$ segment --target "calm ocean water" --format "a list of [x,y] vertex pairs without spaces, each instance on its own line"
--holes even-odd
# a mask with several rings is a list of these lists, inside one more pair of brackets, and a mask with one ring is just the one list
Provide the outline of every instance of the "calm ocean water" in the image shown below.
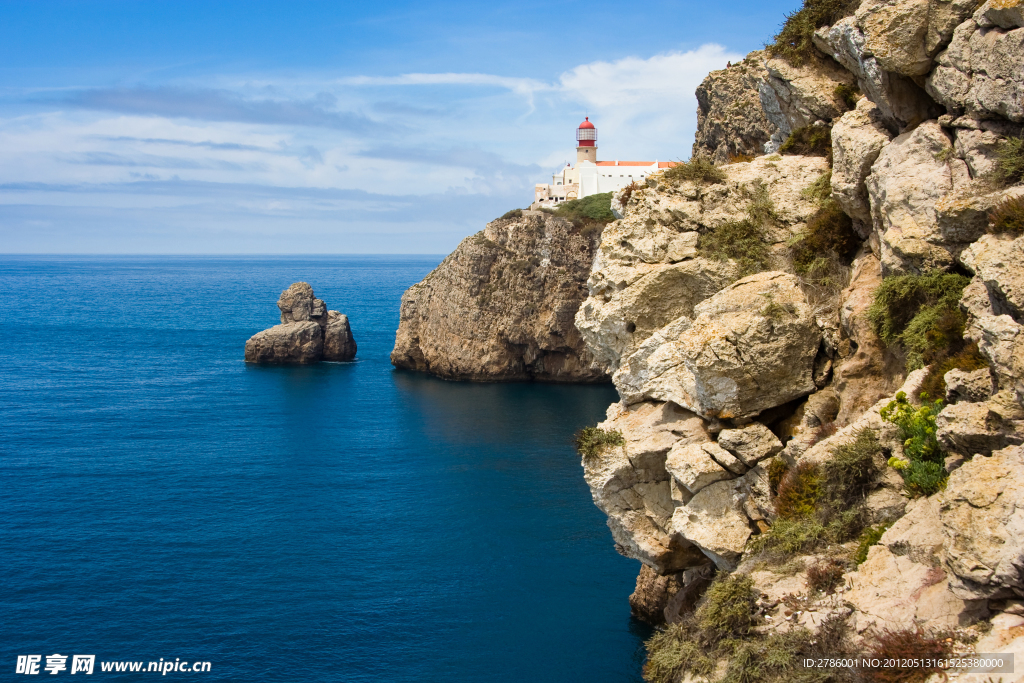
[[[597,421],[615,396],[611,387],[459,384],[392,370],[389,361],[401,293],[438,263],[437,257],[249,258],[1,258],[0,269],[0,679],[13,681],[17,654],[97,655],[96,677],[113,680],[151,678],[157,675],[100,673],[100,661],[210,660],[210,673],[168,673],[166,678],[212,681],[638,681],[645,628],[630,619],[627,601],[639,565],[616,555],[602,514],[594,507],[568,439],[576,428]],[[276,298],[296,280],[307,280],[330,307],[349,314],[359,347],[358,362],[295,368],[249,367],[241,360],[245,338],[277,322]]]

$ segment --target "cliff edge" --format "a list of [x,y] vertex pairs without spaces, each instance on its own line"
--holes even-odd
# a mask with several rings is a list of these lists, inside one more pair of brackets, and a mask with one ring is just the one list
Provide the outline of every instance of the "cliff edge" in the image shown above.
[[599,237],[599,229],[578,226],[569,220],[538,212],[516,211],[487,225],[484,230],[468,238],[421,282],[409,288],[402,298],[400,324],[390,362],[398,368],[427,372],[446,379],[480,381],[604,382],[608,375],[595,364],[574,324],[574,315],[587,293],[585,285]]

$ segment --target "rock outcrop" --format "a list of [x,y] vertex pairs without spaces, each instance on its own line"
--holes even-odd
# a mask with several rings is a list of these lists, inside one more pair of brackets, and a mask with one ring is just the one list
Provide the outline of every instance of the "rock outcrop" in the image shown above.
[[996,452],[992,456],[975,458],[952,473],[946,490],[942,495],[941,521],[945,540],[946,555],[944,563],[950,574],[953,594],[965,599],[1024,596],[1024,547],[1020,544],[1024,534],[1024,449],[1016,445]]
[[813,379],[814,364],[822,334],[815,322],[813,312],[795,276],[780,272],[765,272],[742,279],[694,307],[692,317],[682,316],[654,333],[623,362],[612,378],[626,404],[649,399],[673,402],[706,418],[746,418],[810,393],[816,388]]
[[590,293],[576,314],[576,325],[595,361],[611,374],[655,332],[683,316],[692,317],[694,307],[738,278],[736,264],[703,256],[698,249],[699,238],[723,223],[745,220],[755,192],[759,186],[772,201],[774,218],[767,235],[773,253],[781,259],[788,241],[803,229],[817,207],[803,192],[827,170],[827,163],[820,157],[785,156],[772,161],[765,157],[724,167],[726,183],[706,185],[688,182],[675,185],[651,178],[648,188],[631,194],[625,217],[606,226],[587,284]]
[[830,123],[848,108],[837,94],[837,86],[853,86],[855,78],[831,59],[816,57],[798,66],[779,58],[769,59],[765,65],[767,74],[759,86],[760,97],[765,114],[777,130],[770,145],[765,148],[766,153],[776,152],[783,141],[795,130],[817,123]]
[[938,64],[927,78],[927,91],[954,116],[967,115],[976,119],[1000,118],[1017,123],[1024,122],[1024,28],[1019,3],[1000,0],[989,0],[971,18],[956,27],[949,47],[937,57]]
[[400,323],[390,361],[397,367],[426,372],[448,379],[491,381],[607,382],[607,373],[595,364],[572,320],[586,294],[585,284],[596,247],[597,234],[576,227],[570,221],[537,212],[523,212],[522,216],[504,218],[491,222],[484,230],[468,238],[421,282],[409,288],[402,298]]
[[324,301],[315,297],[312,287],[307,283],[299,281],[283,291],[278,301],[281,317],[281,324],[258,333],[247,341],[245,347],[245,362],[265,364],[305,364],[323,361],[350,361],[356,356],[357,346],[350,329],[348,318],[337,311],[328,311]]
[[741,62],[726,69],[711,72],[696,90],[698,105],[698,132],[693,145],[692,156],[704,156],[719,164],[726,164],[740,157],[760,155],[776,129],[766,116],[760,102],[759,83],[768,75],[763,65],[765,56],[762,50],[751,53]]

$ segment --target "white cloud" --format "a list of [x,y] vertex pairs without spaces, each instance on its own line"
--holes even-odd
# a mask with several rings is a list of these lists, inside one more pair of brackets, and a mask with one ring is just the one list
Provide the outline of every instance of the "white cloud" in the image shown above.
[[[20,225],[73,220],[73,209],[108,211],[116,223],[117,211],[152,211],[166,221],[195,221],[194,215],[210,215],[210,222],[236,220],[240,232],[256,217],[327,225],[359,214],[370,232],[380,214],[377,203],[427,202],[438,211],[437,220],[470,233],[485,215],[530,202],[532,183],[543,181],[549,170],[574,157],[573,129],[586,113],[599,126],[601,158],[663,160],[688,157],[696,125],[695,89],[708,72],[742,57],[715,44],[692,50],[584,64],[544,80],[475,73],[420,73],[340,79],[264,81],[254,90],[253,80],[230,87],[207,83],[85,92],[50,101],[32,100],[35,112],[0,118],[0,212],[20,211]],[[280,229],[282,248],[289,243],[290,226]]]
[[613,148],[619,158],[635,149],[634,155],[663,159],[688,157],[696,129],[696,88],[711,70],[724,68],[727,61],[739,61],[743,56],[714,44],[706,44],[695,50],[662,54],[645,59],[629,57],[612,62],[600,61],[578,66],[560,76],[560,91],[567,100],[582,102],[599,125],[599,140],[614,140]]

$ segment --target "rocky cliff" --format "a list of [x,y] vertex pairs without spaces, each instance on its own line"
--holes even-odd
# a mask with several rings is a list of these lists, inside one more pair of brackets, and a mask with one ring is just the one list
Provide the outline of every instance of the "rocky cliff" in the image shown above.
[[[795,663],[805,657],[867,651],[879,657],[960,652],[1024,652],[1024,188],[1024,10],[1020,0],[805,0],[765,51],[752,52],[741,64],[710,74],[697,92],[699,126],[692,159],[612,197],[614,216],[595,246],[563,224],[537,218],[497,221],[464,245],[405,299],[395,363],[453,377],[527,378],[563,368],[562,379],[611,377],[620,397],[600,423],[577,434],[584,475],[619,552],[642,565],[631,601],[635,615],[665,626],[648,644],[647,680],[811,680]],[[577,256],[563,296],[555,297],[540,255],[528,270],[544,234],[550,249]],[[940,680],[940,672],[917,669],[893,672],[833,671],[816,680]],[[557,299],[558,342],[541,343],[535,308]],[[557,346],[556,363],[530,364]],[[985,682],[987,674],[966,674],[958,680]]]
[[[1024,523],[1018,498],[1024,471],[1024,145],[1020,138],[1024,112],[1024,14],[1019,0],[863,0],[844,5],[807,2],[768,49],[706,79],[698,91],[700,124],[693,152],[719,164],[696,161],[648,180],[646,187],[615,198],[621,218],[605,228],[576,322],[593,360],[611,375],[620,397],[603,422],[580,434],[584,474],[620,552],[643,564],[631,603],[640,618],[671,625],[650,641],[648,680],[783,680],[796,674],[784,658],[828,652],[914,650],[1024,652]],[[925,680],[929,672],[906,672],[905,679]]]
[[512,216],[492,221],[484,230],[468,238],[431,273],[402,296],[400,324],[391,360],[396,367],[427,372],[447,379],[485,381],[607,382],[606,372],[595,364],[574,324],[574,316],[586,293],[586,283],[600,230],[539,212],[513,212]]

